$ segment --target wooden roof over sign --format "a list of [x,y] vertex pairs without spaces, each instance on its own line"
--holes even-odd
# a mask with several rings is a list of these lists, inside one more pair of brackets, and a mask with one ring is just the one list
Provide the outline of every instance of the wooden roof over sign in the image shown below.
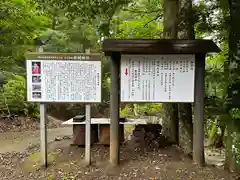
[[192,40],[182,40],[162,39],[105,39],[103,42],[102,49],[104,53],[105,51],[105,55],[109,56],[113,52],[119,52],[122,54],[205,54],[211,52],[219,52],[221,51],[219,47],[211,40],[204,40],[200,39]]

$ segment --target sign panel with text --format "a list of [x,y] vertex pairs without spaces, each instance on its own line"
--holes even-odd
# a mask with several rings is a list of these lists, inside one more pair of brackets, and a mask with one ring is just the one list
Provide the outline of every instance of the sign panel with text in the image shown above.
[[100,55],[82,54],[68,53],[64,54],[48,53],[32,53],[28,54],[26,63],[27,67],[27,95],[28,101],[35,102],[67,102],[90,103],[101,103],[101,60]]
[[195,70],[195,55],[186,55],[181,54],[177,55],[122,55],[121,60],[121,101],[124,102],[194,102],[194,92]]

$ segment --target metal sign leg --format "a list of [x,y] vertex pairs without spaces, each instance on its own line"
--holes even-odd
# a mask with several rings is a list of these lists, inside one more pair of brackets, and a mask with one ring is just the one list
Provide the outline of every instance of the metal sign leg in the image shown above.
[[46,109],[45,104],[41,103],[40,104],[40,139],[41,155],[42,163],[46,168],[48,164],[47,163],[47,133],[46,116]]
[[85,160],[87,165],[90,165],[91,163],[91,105],[86,105],[86,118],[85,123],[86,121],[85,126]]

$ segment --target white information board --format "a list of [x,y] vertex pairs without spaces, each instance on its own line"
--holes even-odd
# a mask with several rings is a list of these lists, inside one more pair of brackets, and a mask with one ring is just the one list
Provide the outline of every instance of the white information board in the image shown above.
[[122,55],[121,60],[121,101],[124,102],[194,102],[194,92],[195,70],[195,55],[180,55]]
[[86,58],[83,60],[75,58],[70,58],[73,56],[51,56],[41,56],[46,59],[41,60],[41,58],[35,59],[31,59],[27,60],[27,93],[28,101],[35,102],[80,102],[87,103],[92,102],[97,103],[101,102],[101,62],[99,57],[98,61],[91,61]]

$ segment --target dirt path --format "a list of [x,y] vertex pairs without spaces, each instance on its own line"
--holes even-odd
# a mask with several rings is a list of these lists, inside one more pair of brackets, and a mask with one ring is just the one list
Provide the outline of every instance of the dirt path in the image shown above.
[[141,152],[138,150],[134,149],[131,142],[126,143],[121,146],[120,157],[120,167],[117,169],[109,169],[109,147],[100,147],[96,146],[92,147],[92,166],[88,167],[84,166],[84,148],[73,147],[69,147],[70,140],[64,140],[62,141],[55,142],[49,146],[51,146],[49,153],[49,166],[46,170],[39,167],[39,153],[37,152],[31,154],[25,158],[19,166],[22,170],[21,173],[25,179],[34,179],[68,180],[92,180],[96,179],[109,180],[115,180],[119,179],[124,180],[180,180],[201,180],[205,179],[210,180],[235,180],[234,175],[215,167],[209,166],[201,168],[193,164],[191,160],[183,154],[182,154],[174,147],[170,147],[150,152]]
[[[26,150],[28,148],[32,146],[38,145],[40,142],[40,132],[38,129],[37,131],[33,131],[15,132],[10,132],[0,133],[0,140],[1,144],[0,149],[0,153],[15,152],[22,152]],[[224,151],[220,152],[221,151],[214,151],[211,149],[206,149],[205,152],[206,158],[206,162],[209,164],[213,164],[219,166],[223,165],[224,159]],[[62,127],[60,128],[48,129],[48,139],[47,139],[49,143],[53,141],[56,137],[67,136],[71,136],[72,134],[72,127]]]
[[[0,149],[0,179],[10,180],[14,179],[23,180],[80,180],[88,179],[87,180],[101,179],[106,180],[110,179],[141,180],[191,180],[189,179],[199,180],[207,179],[208,180],[235,180],[234,174],[231,174],[219,168],[208,166],[204,168],[200,168],[193,164],[191,160],[183,154],[179,152],[176,147],[171,147],[149,152],[142,152],[133,148],[133,142],[127,141],[121,146],[120,159],[120,168],[112,170],[108,168],[109,162],[109,148],[96,146],[92,147],[92,167],[84,167],[84,148],[81,148],[69,146],[71,142],[71,139],[64,139],[60,141],[54,141],[55,137],[72,136],[72,127],[62,127],[64,128],[48,129],[48,157],[49,167],[45,169],[41,167],[39,148],[39,131],[15,132],[0,133],[0,140],[1,144]],[[225,156],[215,153],[215,155],[206,156],[208,161],[213,162]],[[31,146],[35,148],[28,148]]]
[[[28,147],[36,145],[40,143],[40,131],[38,130],[36,131],[14,132],[10,132],[0,133],[0,140],[1,144],[0,149],[0,153],[15,152],[21,152],[25,151]],[[52,142],[57,136],[71,136],[72,134],[72,128],[70,127],[64,127],[60,128],[48,129],[47,138],[48,142]]]

